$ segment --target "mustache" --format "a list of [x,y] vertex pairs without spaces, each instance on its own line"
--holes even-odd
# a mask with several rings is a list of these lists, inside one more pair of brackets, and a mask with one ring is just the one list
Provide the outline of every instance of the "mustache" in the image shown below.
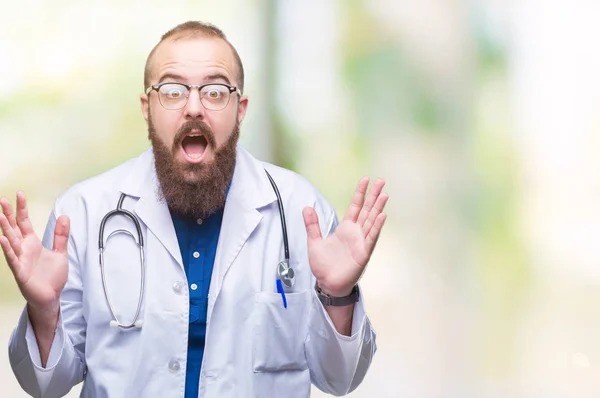
[[197,120],[195,121],[189,121],[185,123],[180,127],[176,133],[174,138],[173,145],[174,149],[179,145],[185,136],[191,133],[191,131],[196,130],[200,131],[204,136],[209,144],[212,148],[216,148],[216,141],[214,135],[212,131],[208,125],[202,121]]

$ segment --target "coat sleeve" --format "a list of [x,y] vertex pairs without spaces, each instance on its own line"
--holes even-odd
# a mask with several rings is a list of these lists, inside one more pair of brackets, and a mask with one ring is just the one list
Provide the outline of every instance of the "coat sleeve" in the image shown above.
[[[31,396],[48,398],[61,397],[67,394],[72,387],[83,380],[85,366],[84,359],[86,324],[82,314],[82,286],[73,234],[71,229],[68,251],[69,267],[68,280],[61,294],[59,320],[45,369],[41,365],[38,345],[25,308],[11,336],[9,343],[9,360],[13,371],[21,387]],[[54,228],[58,217],[56,208],[50,216],[43,239],[43,245],[51,250],[53,244]]]
[[[364,310],[363,297],[360,297],[354,308],[351,335],[347,336],[339,334],[321,302],[313,289],[309,319],[309,333],[305,343],[305,349],[312,383],[323,392],[338,396],[344,395],[356,389],[364,378],[376,351],[376,335]],[[335,212],[331,209],[331,215],[324,219],[329,221],[325,226],[322,236],[328,236],[334,231],[338,224]]]

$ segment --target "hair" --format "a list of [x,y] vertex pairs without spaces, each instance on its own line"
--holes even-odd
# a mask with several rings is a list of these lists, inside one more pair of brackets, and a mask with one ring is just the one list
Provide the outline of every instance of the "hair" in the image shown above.
[[153,48],[147,58],[144,71],[144,90],[150,86],[151,66],[153,56],[160,44],[167,40],[175,40],[183,38],[192,38],[200,36],[222,39],[228,44],[232,51],[238,68],[238,72],[236,77],[238,81],[238,87],[242,93],[244,90],[244,71],[242,62],[236,49],[227,39],[222,30],[215,26],[209,23],[198,21],[188,21],[178,25],[164,34],[159,42]]

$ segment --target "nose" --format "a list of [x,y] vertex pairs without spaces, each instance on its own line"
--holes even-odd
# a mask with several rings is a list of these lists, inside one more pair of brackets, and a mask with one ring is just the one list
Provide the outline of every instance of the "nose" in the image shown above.
[[204,112],[206,111],[204,107],[201,102],[199,90],[193,88],[189,94],[187,103],[185,107],[185,115],[186,119],[200,119],[204,118]]

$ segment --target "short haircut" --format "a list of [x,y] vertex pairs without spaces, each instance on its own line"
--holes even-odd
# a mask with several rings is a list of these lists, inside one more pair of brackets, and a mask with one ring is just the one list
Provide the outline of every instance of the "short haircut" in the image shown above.
[[174,40],[182,38],[191,38],[199,36],[222,39],[228,44],[232,51],[238,68],[238,72],[236,77],[238,81],[238,87],[242,93],[244,90],[244,74],[243,65],[238,53],[234,47],[227,39],[222,30],[212,24],[198,21],[188,21],[178,25],[164,34],[159,42],[154,47],[148,56],[146,61],[144,73],[144,90],[150,86],[151,62],[154,54],[161,43],[169,39]]

